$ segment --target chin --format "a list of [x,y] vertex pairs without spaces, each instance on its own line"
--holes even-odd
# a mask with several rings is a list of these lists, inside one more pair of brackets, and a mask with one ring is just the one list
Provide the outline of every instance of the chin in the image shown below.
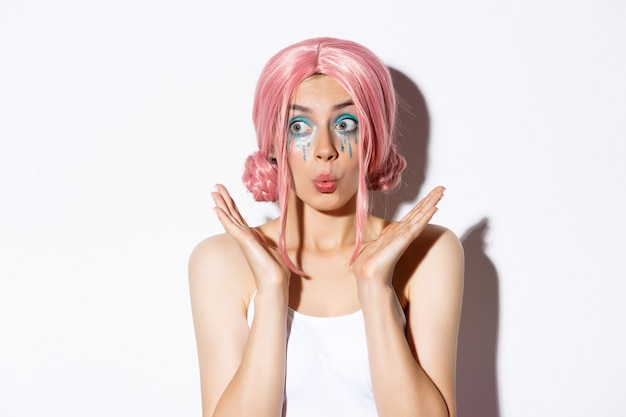
[[348,197],[343,197],[335,193],[319,193],[317,197],[308,205],[321,212],[333,213],[334,212],[341,212],[343,215],[351,212],[355,212],[355,203],[356,199],[354,196]]

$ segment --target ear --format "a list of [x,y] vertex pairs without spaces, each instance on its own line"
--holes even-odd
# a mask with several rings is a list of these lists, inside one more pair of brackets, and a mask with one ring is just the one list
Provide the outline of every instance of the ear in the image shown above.
[[268,158],[268,161],[273,165],[278,165],[278,161],[276,158],[276,153],[274,150],[274,145],[271,146]]

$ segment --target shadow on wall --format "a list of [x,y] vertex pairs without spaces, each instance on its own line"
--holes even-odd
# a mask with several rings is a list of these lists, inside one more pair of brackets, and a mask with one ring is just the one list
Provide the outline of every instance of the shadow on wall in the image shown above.
[[402,176],[402,182],[398,188],[391,192],[372,192],[372,213],[377,216],[392,219],[397,213],[400,205],[404,202],[411,202],[417,199],[424,180],[427,167],[428,142],[430,130],[430,119],[424,98],[418,87],[404,73],[389,67],[397,94],[398,103],[397,126],[396,132],[399,153],[404,156],[407,162],[407,167]]
[[[500,417],[496,362],[499,315],[499,290],[497,270],[486,254],[484,237],[488,229],[488,219],[483,219],[467,231],[461,239],[464,247],[466,264],[465,273],[465,286],[459,336],[457,375],[457,401],[458,417]],[[389,67],[398,97],[398,142],[399,152],[407,159],[407,168],[402,175],[402,185],[391,193],[379,192],[372,193],[372,214],[391,219],[395,217],[402,203],[416,201],[425,178],[430,130],[430,119],[425,99],[417,86],[404,73]]]
[[465,255],[465,284],[459,336],[457,374],[457,395],[458,417],[500,417],[497,379],[497,346],[499,315],[499,287],[497,271],[493,263],[486,255],[484,238],[488,228],[488,219],[484,219],[466,231],[462,239]]

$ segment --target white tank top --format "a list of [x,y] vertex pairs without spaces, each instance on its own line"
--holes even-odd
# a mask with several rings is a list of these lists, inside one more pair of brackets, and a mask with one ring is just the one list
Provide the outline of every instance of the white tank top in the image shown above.
[[[334,317],[317,317],[305,315],[289,308],[288,317],[288,332],[285,397],[283,417],[377,417],[371,382],[363,316],[361,310],[350,314]],[[254,314],[254,296],[248,308],[248,326],[252,325]]]

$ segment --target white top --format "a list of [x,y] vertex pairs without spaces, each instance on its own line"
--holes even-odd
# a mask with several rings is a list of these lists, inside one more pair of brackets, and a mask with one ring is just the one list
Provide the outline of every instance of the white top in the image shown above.
[[[285,397],[283,417],[377,417],[371,382],[363,316],[361,310],[346,315],[334,317],[319,317],[304,315],[289,308],[288,319],[288,332]],[[254,296],[248,308],[248,326],[252,325],[254,314]]]

